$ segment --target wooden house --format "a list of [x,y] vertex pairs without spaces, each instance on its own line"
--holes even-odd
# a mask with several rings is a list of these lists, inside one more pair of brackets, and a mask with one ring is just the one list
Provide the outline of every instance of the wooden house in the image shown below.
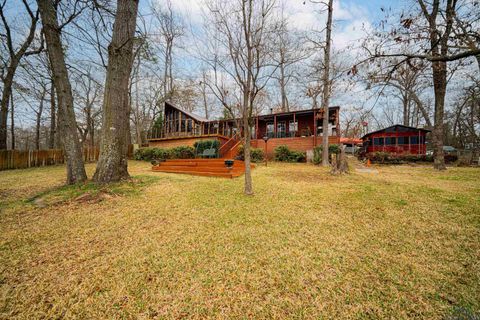
[[[196,141],[216,139],[220,141],[220,158],[232,158],[236,156],[236,151],[241,143],[241,127],[240,122],[234,119],[209,120],[181,109],[166,101],[164,108],[164,120],[160,126],[149,131],[148,140],[149,146],[163,147],[188,146],[193,146]],[[323,109],[310,109],[268,114],[264,115],[258,115],[253,118],[251,132],[252,130],[251,143],[252,147],[265,149],[265,142],[263,137],[267,136],[269,139],[267,143],[267,155],[271,157],[275,148],[280,145],[286,145],[293,150],[304,151],[310,150],[322,143],[322,133]],[[330,143],[340,143],[339,107],[331,107],[328,114],[329,122],[328,130]]]
[[386,152],[394,154],[401,154],[426,155],[426,134],[431,130],[406,126],[398,124],[380,130],[368,133],[362,137],[364,151],[365,153],[378,152]]

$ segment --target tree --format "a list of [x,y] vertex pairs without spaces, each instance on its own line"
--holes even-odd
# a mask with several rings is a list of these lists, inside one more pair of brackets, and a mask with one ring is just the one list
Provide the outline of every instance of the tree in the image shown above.
[[[39,12],[36,10],[35,14],[26,0],[22,0],[23,5],[30,19],[30,24],[27,35],[18,48],[15,50],[13,37],[11,29],[5,15],[6,0],[4,0],[0,5],[0,16],[5,34],[2,34],[2,38],[4,38],[8,53],[8,61],[5,61],[5,67],[2,66],[0,75],[3,85],[2,95],[0,103],[0,149],[7,149],[7,127],[8,107],[12,91],[13,80],[19,64],[23,57],[41,52],[43,48],[42,46],[34,50],[28,50],[35,38],[35,33],[37,24],[39,17]],[[6,74],[3,72],[6,68]]]
[[43,26],[43,31],[45,38],[50,65],[54,79],[54,83],[58,99],[58,126],[67,164],[67,183],[72,184],[86,181],[87,177],[84,165],[82,149],[78,136],[74,107],[72,89],[70,84],[68,72],[65,61],[65,56],[62,45],[61,38],[61,28],[57,20],[57,10],[52,1],[48,0],[37,0],[38,4]]
[[257,96],[265,87],[275,70],[269,70],[270,61],[269,46],[271,42],[272,30],[271,15],[274,5],[274,1],[264,0],[259,1],[243,0],[236,2],[218,0],[210,2],[207,5],[213,20],[210,25],[214,28],[213,33],[215,43],[211,46],[217,51],[208,55],[205,60],[215,72],[220,70],[226,73],[235,84],[238,94],[237,99],[238,103],[230,103],[227,99],[231,94],[225,88],[224,83],[218,81],[217,73],[212,83],[207,83],[213,93],[231,115],[239,114],[244,148],[245,178],[244,194],[253,195],[253,186],[251,174],[251,159],[250,154],[252,117]]
[[[326,35],[324,51],[324,59],[323,84],[322,98],[323,118],[322,130],[323,135],[322,140],[322,166],[329,166],[329,147],[328,139],[329,131],[328,133],[329,111],[330,89],[330,56],[332,24],[333,16],[333,0],[329,0],[327,7],[328,14],[327,16]],[[316,128],[314,128],[315,132]],[[316,136],[316,132],[314,133]]]
[[[400,61],[393,66],[393,70],[403,63],[418,59],[429,61],[432,73],[432,81],[434,93],[434,121],[432,135],[434,154],[434,168],[441,170],[446,170],[443,150],[445,101],[448,74],[447,63],[479,55],[480,48],[468,46],[462,47],[456,45],[453,31],[455,26],[455,19],[458,13],[459,0],[447,0],[443,2],[439,0],[434,0],[430,3],[423,0],[417,0],[418,7],[414,7],[412,13],[400,16],[400,26],[392,28],[388,33],[381,35],[380,42],[373,50],[366,48],[370,55],[369,59],[400,57]],[[477,11],[473,2],[464,1],[465,10]],[[405,46],[399,48],[399,44],[407,44],[407,50],[402,50]]]
[[97,168],[93,178],[98,183],[108,183],[129,178],[127,158],[130,132],[129,121],[130,108],[128,91],[129,87],[129,81],[133,63],[133,50],[138,4],[138,0],[117,0],[117,10],[113,27],[112,39],[108,49],[108,63],[103,106],[102,138],[100,148],[100,156],[97,164]]
[[166,0],[166,7],[158,7],[152,6],[152,9],[154,16],[159,24],[159,31],[163,46],[164,70],[163,84],[164,86],[164,96],[168,99],[173,92],[174,88],[173,61],[173,51],[179,39],[185,34],[183,22],[180,16],[173,11],[171,0]]

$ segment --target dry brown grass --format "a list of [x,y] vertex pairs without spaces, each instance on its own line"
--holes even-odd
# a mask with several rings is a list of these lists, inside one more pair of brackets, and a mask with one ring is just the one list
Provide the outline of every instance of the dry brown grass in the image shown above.
[[[150,172],[148,163],[132,162],[129,169],[137,181],[98,190],[94,185],[63,188],[64,168],[57,167],[0,172],[0,319],[66,318],[94,319],[203,318],[442,318],[457,307],[470,311],[480,311],[480,169],[451,168],[446,172],[438,172],[426,167],[378,167],[378,173],[354,173],[347,176],[333,177],[324,169],[302,164],[272,164],[267,167],[259,166],[253,171],[256,195],[248,198],[242,195],[243,178],[231,180]],[[93,196],[85,201],[77,197],[86,193]]]

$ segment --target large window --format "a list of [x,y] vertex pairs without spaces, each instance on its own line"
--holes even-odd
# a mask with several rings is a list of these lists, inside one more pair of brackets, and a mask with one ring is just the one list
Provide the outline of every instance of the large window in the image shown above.
[[386,137],[385,140],[385,144],[388,145],[395,145],[396,143],[396,138],[394,137]]
[[374,138],[373,140],[373,144],[377,146],[383,146],[384,144],[384,138],[382,137],[380,138]]
[[401,145],[408,145],[408,137],[398,137],[398,144]]
[[272,122],[268,122],[266,126],[266,131],[267,131],[266,133],[269,138],[273,138],[274,136],[274,123]]
[[410,144],[418,144],[419,142],[418,136],[411,136],[410,139]]
[[284,121],[279,121],[281,122],[277,122],[277,138],[282,138],[286,137],[286,122]]
[[298,127],[298,121],[289,120],[289,127],[288,132],[289,130],[289,136],[291,137],[295,137],[297,135]]

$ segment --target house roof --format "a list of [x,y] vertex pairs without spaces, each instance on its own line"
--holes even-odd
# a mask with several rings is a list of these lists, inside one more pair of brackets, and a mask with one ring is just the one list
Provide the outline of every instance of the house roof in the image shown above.
[[165,102],[165,105],[169,105],[168,106],[180,111],[191,118],[200,122],[206,122],[211,121],[211,120],[204,118],[195,114],[182,109],[176,106],[169,102]]
[[362,140],[371,135],[377,133],[385,132],[390,129],[394,128],[396,129],[399,127],[406,129],[422,131],[426,132],[430,132],[431,130],[426,129],[407,126],[399,124],[395,124],[395,125],[390,126],[376,131],[370,132],[366,134],[361,138]]
[[[321,109],[319,108],[315,108],[317,109],[312,109],[298,110],[285,112],[273,113],[270,114],[258,115],[258,118],[261,119],[268,118],[274,116],[285,116],[294,114],[294,113],[298,115],[301,114],[307,114],[312,112],[315,110],[317,111]],[[176,106],[169,102],[165,102],[165,105],[169,105],[168,106],[180,111],[191,118],[200,122],[206,122],[217,121],[219,120],[207,119],[190,112],[183,110],[183,109]],[[335,110],[341,108],[338,106],[333,106],[328,109],[331,110]],[[225,120],[234,120],[232,119],[222,119]]]

